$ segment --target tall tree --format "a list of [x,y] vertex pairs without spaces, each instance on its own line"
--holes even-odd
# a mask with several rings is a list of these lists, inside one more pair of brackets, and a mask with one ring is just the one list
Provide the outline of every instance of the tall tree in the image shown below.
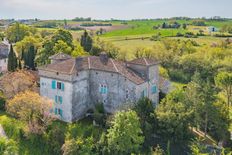
[[93,41],[91,37],[89,35],[87,31],[85,31],[83,35],[81,37],[80,43],[82,47],[83,47],[86,52],[90,52],[90,51],[92,48]]
[[8,57],[8,67],[7,65],[8,71],[14,72],[17,68],[17,60],[15,52],[14,52],[12,44],[10,46],[10,51]]
[[140,148],[144,141],[144,137],[142,135],[142,131],[140,127],[139,117],[137,116],[136,112],[129,110],[131,111],[124,112],[120,112],[116,113],[114,120],[112,122],[112,126],[109,130],[108,128],[107,140],[110,151],[111,149],[111,154],[129,154],[133,153],[137,154],[139,152],[139,148]]
[[36,51],[34,46],[30,46],[30,47],[27,53],[24,54],[24,62],[25,66],[27,66],[29,68],[34,70],[35,68],[35,59]]
[[232,101],[231,102],[232,98],[232,73],[224,72],[219,73],[216,77],[215,80],[215,81],[218,87],[221,88],[226,95],[227,99],[227,103],[228,107],[230,106]]

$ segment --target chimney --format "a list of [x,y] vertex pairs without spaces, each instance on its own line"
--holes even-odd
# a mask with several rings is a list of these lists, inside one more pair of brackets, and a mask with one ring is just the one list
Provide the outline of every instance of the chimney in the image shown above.
[[100,54],[100,60],[105,66],[108,62],[108,58],[109,60],[107,53],[103,52],[101,53]]
[[76,61],[75,64],[76,62],[76,67],[77,71],[83,70],[82,69],[83,61],[83,57],[77,57],[75,61]]

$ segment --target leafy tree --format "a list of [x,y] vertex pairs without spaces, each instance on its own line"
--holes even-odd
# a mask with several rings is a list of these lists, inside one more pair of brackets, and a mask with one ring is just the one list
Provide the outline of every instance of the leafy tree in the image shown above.
[[183,98],[183,91],[181,90],[176,90],[167,96],[158,106],[155,110],[155,114],[158,120],[158,134],[164,136],[167,140],[171,140],[177,142],[188,140],[189,135],[189,131],[188,127],[191,120],[192,110],[190,109],[181,102]]
[[50,101],[44,98],[40,97],[37,93],[29,91],[25,91],[27,92],[20,93],[18,94],[12,99],[7,103],[7,110],[11,115],[16,117],[27,124],[26,128],[25,129],[26,133],[42,134],[46,129],[49,124],[51,123],[54,118],[54,117],[50,112],[52,108],[52,101]]
[[151,136],[153,132],[154,127],[157,123],[157,119],[156,121],[153,113],[154,111],[154,109],[151,100],[150,100],[147,98],[142,98],[136,103],[134,109],[139,117],[140,119],[141,128],[145,139],[144,140],[144,148],[149,148],[149,147],[151,144]]
[[3,93],[7,100],[11,99],[13,97],[17,94],[21,92],[23,92],[27,90],[37,90],[37,87],[35,83],[36,83],[36,79],[35,75],[30,72],[24,71],[25,70],[21,70],[14,72],[7,74],[6,74],[1,77],[0,84],[2,86],[1,88],[3,92]]
[[53,47],[53,51],[56,53],[61,53],[61,52],[65,53],[69,55],[71,55],[72,51],[72,48],[68,46],[69,45],[65,42],[61,40],[58,40],[56,44],[55,42],[55,46]]
[[42,45],[41,46],[42,39],[40,37],[34,36],[28,36],[24,37],[24,39],[20,41],[15,44],[15,48],[20,58],[20,55],[22,60],[23,58],[23,52],[26,52],[30,50],[31,46],[34,46],[35,49],[40,49]]
[[136,113],[136,112],[130,110],[126,112],[120,112],[116,113],[113,121],[112,122],[112,127],[106,131],[108,131],[107,135],[107,140],[109,149],[111,152],[111,154],[121,154],[138,153],[140,148],[144,141],[144,137],[142,135],[142,131],[140,128],[140,124],[139,119]]
[[219,73],[216,77],[215,80],[215,81],[218,87],[221,88],[226,95],[227,99],[227,104],[229,107],[232,103],[231,104],[232,100],[232,73],[224,72]]
[[89,55],[89,53],[85,52],[82,46],[77,42],[78,43],[74,43],[74,49],[71,54],[73,58],[74,57],[83,56]]
[[89,35],[87,31],[85,31],[83,35],[81,37],[80,43],[82,47],[83,47],[86,52],[90,52],[90,50],[91,50],[93,45],[91,44],[93,44],[93,40],[92,39]]
[[8,40],[12,43],[15,43],[24,39],[25,36],[29,36],[31,34],[35,34],[36,30],[35,32],[35,29],[31,28],[28,26],[22,24],[16,23],[15,24],[9,27],[6,32],[6,36]]
[[62,41],[66,43],[73,51],[74,48],[73,43],[73,39],[72,35],[69,31],[61,29],[60,29],[59,30],[58,29],[54,35],[53,37],[52,35],[52,39],[51,39],[54,44],[61,40]]
[[15,52],[14,52],[12,44],[11,43],[10,50],[8,57],[8,67],[7,65],[8,71],[14,72],[17,68],[17,60]]
[[53,50],[54,44],[51,40],[47,39],[45,39],[43,43],[43,48],[38,51],[37,53],[36,60],[35,58],[36,63],[40,66],[41,65],[49,64],[50,62],[50,61],[49,57],[55,54],[55,52]]
[[183,29],[187,29],[187,24],[183,23],[185,24],[182,25]]
[[63,146],[62,145],[63,155],[75,155],[79,154],[88,155],[92,155],[97,154],[93,152],[94,145],[93,138],[91,137],[89,137],[85,139],[77,138],[76,140],[74,139],[66,140]]

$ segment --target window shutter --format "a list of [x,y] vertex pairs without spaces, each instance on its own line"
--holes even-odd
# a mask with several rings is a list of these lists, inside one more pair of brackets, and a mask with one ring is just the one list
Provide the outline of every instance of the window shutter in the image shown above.
[[54,79],[52,82],[52,89],[56,89],[56,81]]
[[64,83],[61,83],[61,90],[64,91]]
[[63,102],[63,99],[60,95],[60,104],[64,103]]
[[60,116],[62,117],[63,115],[63,111],[60,109],[59,108],[60,112]]
[[152,94],[155,94],[157,92],[157,88],[154,84],[152,87]]
[[57,116],[58,112],[58,109],[56,107],[55,109],[55,113]]
[[58,103],[58,98],[56,94],[55,99],[55,103]]

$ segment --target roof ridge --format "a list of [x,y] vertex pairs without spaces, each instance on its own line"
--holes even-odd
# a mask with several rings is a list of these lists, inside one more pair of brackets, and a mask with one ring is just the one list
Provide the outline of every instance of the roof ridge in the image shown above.
[[118,71],[119,73],[119,71],[114,62],[113,59],[110,58],[111,61],[117,73]]
[[143,58],[147,66],[148,65],[149,65],[146,59],[147,58]]
[[[72,74],[74,69],[76,65],[76,59],[73,61],[75,61],[69,74]],[[74,59],[74,58],[73,57],[73,59]]]
[[90,63],[90,57],[88,57],[88,69],[90,69],[91,68]]

